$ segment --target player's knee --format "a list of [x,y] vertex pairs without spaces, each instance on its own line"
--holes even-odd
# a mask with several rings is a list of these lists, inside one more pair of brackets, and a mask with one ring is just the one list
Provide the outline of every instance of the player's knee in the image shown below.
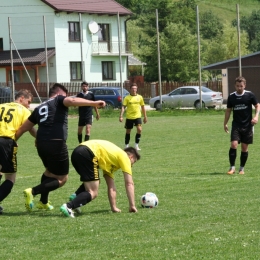
[[98,196],[98,190],[92,190],[88,192],[91,194],[92,201],[93,200]]
[[68,179],[68,175],[64,175],[63,177],[58,179],[59,183],[59,187],[61,187],[66,183]]

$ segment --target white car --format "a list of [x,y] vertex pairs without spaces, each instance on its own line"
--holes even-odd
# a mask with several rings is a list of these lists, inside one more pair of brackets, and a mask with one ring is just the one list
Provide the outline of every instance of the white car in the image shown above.
[[[162,95],[162,104],[169,107],[191,107],[200,108],[200,101],[199,86],[185,86],[177,88],[168,94]],[[201,86],[202,96],[202,107],[213,108],[214,108],[218,105],[222,105],[223,101],[223,97],[221,92],[216,92],[208,88],[203,86],[202,88]],[[149,104],[151,108],[156,108],[156,110],[160,110],[160,96],[155,96],[157,97],[154,97],[149,100]]]

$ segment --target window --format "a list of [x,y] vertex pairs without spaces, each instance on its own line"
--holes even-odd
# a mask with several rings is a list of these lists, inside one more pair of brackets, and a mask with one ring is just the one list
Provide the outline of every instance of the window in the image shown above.
[[0,38],[0,51],[3,51],[3,38]]
[[80,31],[79,22],[68,22],[69,30],[69,41],[80,41]]
[[193,88],[187,88],[186,91],[185,95],[186,94],[197,94],[197,91]]
[[170,95],[181,95],[181,89],[177,89],[173,91],[168,95],[172,96]]
[[109,24],[98,24],[99,28],[98,35],[98,41],[101,42],[99,41],[104,41],[109,42],[110,40],[109,34],[110,36],[109,28]]
[[81,62],[70,62],[70,76],[71,80],[82,80],[82,75],[81,71],[82,73],[81,66]]
[[109,80],[113,79],[113,63],[112,61],[108,61],[106,62],[102,62],[102,79],[105,80]]

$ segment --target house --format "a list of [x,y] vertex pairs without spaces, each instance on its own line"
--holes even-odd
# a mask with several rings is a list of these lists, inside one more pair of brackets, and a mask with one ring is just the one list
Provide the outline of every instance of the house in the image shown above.
[[[58,82],[62,83],[67,82],[81,82],[85,80],[89,82],[118,83],[127,79],[128,71],[127,72],[128,57],[131,53],[131,45],[127,41],[126,24],[132,13],[114,0],[83,0],[79,1],[67,0],[14,0],[8,1],[0,7],[0,22],[1,26],[0,35],[0,82],[10,82],[12,78],[12,65],[13,63],[14,80],[17,84],[34,82],[36,85],[43,82]],[[12,45],[9,44],[11,39]]]
[[[252,91],[256,96],[260,103],[260,89],[259,85],[260,79],[260,51],[247,55],[241,57],[241,75],[246,78],[247,84],[246,89]],[[209,70],[221,70],[222,74],[223,99],[227,99],[229,94],[235,91],[235,78],[240,75],[239,66],[239,58],[235,58],[224,61],[208,65],[203,67],[202,69]]]

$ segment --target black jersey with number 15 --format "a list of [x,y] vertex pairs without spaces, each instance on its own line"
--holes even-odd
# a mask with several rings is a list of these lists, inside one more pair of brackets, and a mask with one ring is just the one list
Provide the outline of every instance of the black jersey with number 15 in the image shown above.
[[68,121],[68,107],[64,106],[63,101],[65,96],[58,95],[57,97],[51,98],[34,109],[34,110],[28,119],[33,123],[38,125],[37,137],[37,141],[45,140],[60,139],[65,140],[67,139]]
[[228,98],[227,103],[227,108],[232,108],[233,112],[233,117],[232,126],[241,127],[245,128],[250,126],[251,125],[252,115],[252,105],[256,105],[258,102],[255,96],[252,92],[248,91],[246,91],[241,95],[239,95],[235,92],[231,93]]

